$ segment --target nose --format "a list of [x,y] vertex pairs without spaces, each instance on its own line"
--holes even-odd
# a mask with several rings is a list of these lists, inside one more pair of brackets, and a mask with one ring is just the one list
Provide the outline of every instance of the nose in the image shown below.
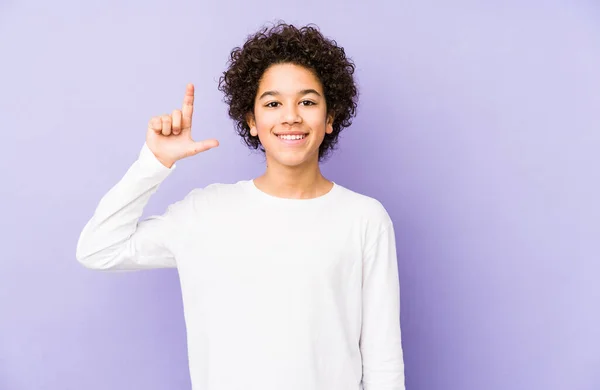
[[299,113],[297,105],[293,104],[289,104],[284,106],[282,111],[282,116],[281,120],[282,124],[286,124],[291,125],[302,122],[302,119]]

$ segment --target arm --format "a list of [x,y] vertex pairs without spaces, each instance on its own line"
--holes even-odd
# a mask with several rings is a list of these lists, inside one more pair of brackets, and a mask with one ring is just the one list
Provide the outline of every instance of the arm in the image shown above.
[[394,231],[391,221],[380,233],[376,241],[366,250],[363,262],[363,313],[360,346],[363,363],[363,385],[365,390],[404,390],[405,386],[403,354],[401,340],[399,283]]
[[122,179],[101,199],[94,214],[82,230],[77,244],[76,257],[81,264],[90,269],[107,270],[115,270],[175,267],[175,260],[166,243],[171,232],[171,220],[176,209],[182,207],[182,202],[175,203],[161,216],[155,216],[139,221],[145,206],[162,181],[171,173],[175,166],[170,169],[160,163],[145,143],[138,159],[129,169]]
[[76,256],[79,262],[88,268],[105,270],[118,269],[136,269],[176,267],[176,260],[168,246],[169,240],[177,229],[181,228],[180,219],[191,206],[193,190],[183,201],[172,204],[163,215],[150,217],[140,222],[139,220],[150,197],[158,188],[159,184],[173,171],[175,162],[183,158],[192,156],[218,146],[218,141],[214,139],[197,142],[193,140],[191,133],[195,87],[190,83],[186,87],[182,110],[173,110],[172,114],[152,117],[148,124],[145,143],[138,159],[130,168],[121,181],[103,197],[94,214],[81,233],[77,246]]

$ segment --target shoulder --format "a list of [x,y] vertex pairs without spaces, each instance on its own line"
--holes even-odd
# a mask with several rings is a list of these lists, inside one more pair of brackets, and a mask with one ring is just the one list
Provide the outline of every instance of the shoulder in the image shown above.
[[183,201],[190,205],[195,205],[199,203],[212,202],[225,202],[235,200],[245,195],[245,187],[248,181],[239,181],[235,183],[213,183],[206,186],[192,189],[185,197]]
[[168,215],[174,220],[179,222],[192,221],[196,220],[199,215],[206,217],[212,213],[218,213],[224,209],[228,209],[233,205],[239,204],[242,198],[245,194],[244,187],[244,182],[240,182],[234,183],[216,183],[210,184],[204,187],[198,187],[191,190],[182,198],[168,206]]
[[378,230],[386,228],[393,223],[387,210],[379,200],[373,197],[357,192],[338,184],[340,205],[347,209],[354,217],[359,219],[363,222]]

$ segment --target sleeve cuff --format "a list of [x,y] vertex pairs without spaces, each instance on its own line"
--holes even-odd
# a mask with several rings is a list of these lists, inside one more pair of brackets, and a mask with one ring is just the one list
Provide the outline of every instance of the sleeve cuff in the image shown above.
[[176,167],[176,163],[170,168],[167,167],[160,162],[149,148],[145,142],[139,154],[138,161],[140,165],[145,171],[149,173],[164,174],[169,175]]
[[142,146],[142,150],[140,151],[139,162],[146,168],[155,171],[159,172],[163,172],[167,171],[168,172],[174,170],[177,164],[173,164],[172,168],[168,168],[161,163],[152,152],[148,146],[148,144],[144,142],[144,146]]

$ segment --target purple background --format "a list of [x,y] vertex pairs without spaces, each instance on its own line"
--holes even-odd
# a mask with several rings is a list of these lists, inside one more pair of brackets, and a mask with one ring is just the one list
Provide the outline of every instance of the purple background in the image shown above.
[[195,137],[220,139],[221,147],[183,162],[152,199],[146,214],[157,213],[195,187],[250,178],[262,173],[263,158],[248,151],[234,132],[216,84],[231,49],[262,24],[280,18],[291,23],[317,23],[325,34],[336,39],[356,61],[361,100],[355,125],[343,133],[339,150],[323,168],[327,176],[345,186],[380,199],[396,223],[402,298],[402,322],[408,390],[600,390],[600,155],[600,8],[592,2],[513,1],[482,5],[467,1],[338,2],[309,0],[300,2],[247,1],[176,1],[32,2],[0,3],[0,109],[2,116],[1,190],[0,333],[0,390],[190,389],[178,273],[174,270],[108,274],[86,270],[75,261],[77,237],[103,195],[121,178],[142,147],[147,119],[179,107],[187,81],[196,83]]

